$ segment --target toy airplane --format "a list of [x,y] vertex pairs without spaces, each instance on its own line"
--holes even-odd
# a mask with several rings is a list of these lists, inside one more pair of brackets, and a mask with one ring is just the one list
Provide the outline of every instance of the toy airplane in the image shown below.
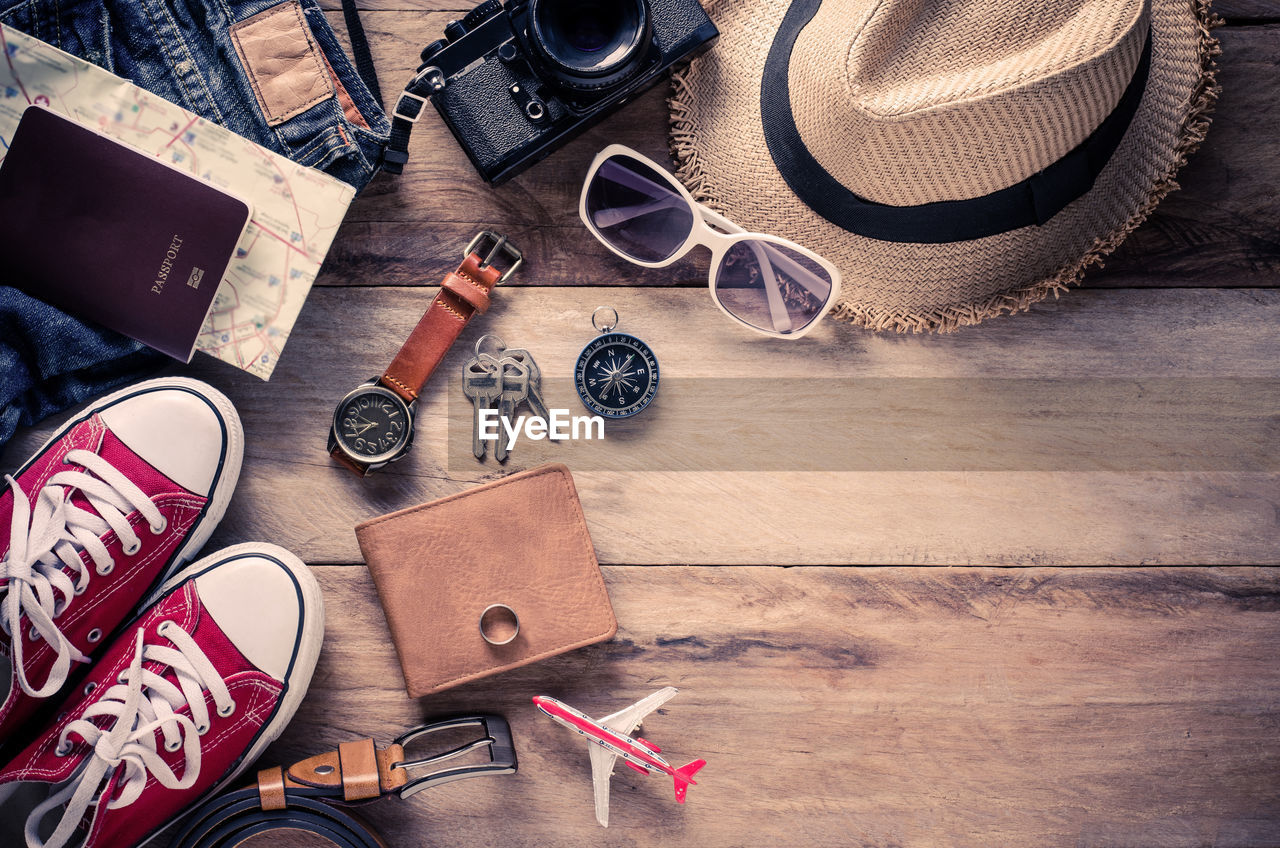
[[598,721],[549,696],[535,696],[532,701],[544,713],[555,721],[587,738],[594,785],[596,816],[602,826],[608,827],[609,782],[616,759],[621,756],[627,765],[642,774],[662,773],[673,777],[676,802],[684,803],[688,786],[697,782],[691,778],[707,763],[700,758],[676,770],[659,755],[661,749],[644,739],[630,737],[647,715],[678,693],[675,687],[667,687],[628,707]]

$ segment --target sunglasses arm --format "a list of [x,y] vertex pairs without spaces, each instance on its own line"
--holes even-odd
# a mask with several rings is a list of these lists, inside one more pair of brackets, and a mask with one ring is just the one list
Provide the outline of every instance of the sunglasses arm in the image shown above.
[[683,197],[677,194],[673,194],[644,203],[621,207],[610,207],[593,212],[591,218],[593,223],[600,228],[613,227],[661,210],[673,208],[686,208],[687,204]]
[[764,278],[764,287],[775,332],[788,333],[792,328],[792,323],[782,296],[781,290],[774,272],[774,267],[767,254],[765,249],[759,242],[750,241],[746,242],[756,256],[758,265]]
[[[592,214],[592,219],[597,227],[612,227],[665,208],[687,206],[687,201],[670,185],[652,180],[630,169],[605,160],[587,179],[586,186],[590,186],[607,168],[606,179],[632,190],[658,199],[632,206],[603,209]],[[656,165],[638,154],[629,152],[632,157],[657,169]]]
[[[747,241],[748,245],[755,255],[758,265],[764,278],[764,288],[775,332],[784,333],[791,332],[792,322],[783,300],[781,290],[773,270],[775,264],[796,265],[777,251],[768,251],[768,245],[754,241]],[[705,222],[712,226],[732,235],[743,234],[745,230],[720,214],[701,204],[696,204],[700,214]]]
[[[818,296],[817,292],[806,282],[811,275],[809,271],[768,242],[763,242],[763,246],[771,259],[771,263],[783,271],[811,294]],[[697,204],[700,213],[706,222],[730,234],[740,234],[748,231],[702,204]]]

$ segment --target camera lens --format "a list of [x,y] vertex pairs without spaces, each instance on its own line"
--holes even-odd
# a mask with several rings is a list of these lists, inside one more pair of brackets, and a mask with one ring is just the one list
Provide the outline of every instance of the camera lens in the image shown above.
[[533,40],[547,59],[571,75],[596,78],[613,74],[632,59],[642,48],[650,30],[646,0],[532,0],[530,18]]

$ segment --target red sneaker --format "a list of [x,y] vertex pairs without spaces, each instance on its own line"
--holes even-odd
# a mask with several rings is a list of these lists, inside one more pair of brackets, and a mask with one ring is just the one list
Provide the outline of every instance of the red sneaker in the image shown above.
[[323,639],[323,601],[314,576],[296,556],[271,544],[245,544],[226,549],[184,569],[162,587],[160,598],[127,627],[94,664],[83,686],[65,702],[57,720],[0,772],[0,843],[52,848],[122,848],[148,842],[184,810],[234,780],[283,731],[307,690]]
[[223,515],[239,474],[243,445],[242,425],[229,399],[195,379],[171,378],[147,381],[103,398],[57,432],[43,448],[0,488],[0,742],[15,740],[17,730],[66,685],[75,664],[87,662],[100,652],[118,626],[130,618],[144,598],[200,550]]

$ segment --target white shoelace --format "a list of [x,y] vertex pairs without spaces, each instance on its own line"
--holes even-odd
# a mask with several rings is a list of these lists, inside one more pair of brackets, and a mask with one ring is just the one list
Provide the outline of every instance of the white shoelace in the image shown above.
[[[135,508],[147,519],[152,534],[164,533],[168,523],[148,496],[109,462],[91,451],[77,449],[67,453],[63,463],[80,465],[85,471],[71,470],[56,472],[39,492],[34,509],[12,476],[5,476],[14,496],[8,555],[0,562],[0,579],[7,578],[7,586],[0,589],[0,626],[11,638],[18,684],[30,697],[47,698],[56,693],[67,680],[72,662],[86,662],[89,658],[68,640],[55,623],[75,596],[84,592],[91,578],[80,553],[88,550],[98,575],[108,575],[116,564],[99,536],[114,529],[128,557],[140,549],[141,541],[126,519]],[[24,666],[21,618],[25,613],[34,631],[55,649],[57,657],[43,686],[35,687],[28,678]],[[71,504],[70,490],[79,489],[97,514]],[[78,579],[73,583],[62,567],[69,566]]]
[[[195,640],[173,621],[162,621],[157,631],[174,646],[143,644],[143,629],[137,631],[133,661],[103,696],[61,732],[55,754],[66,757],[74,746],[72,735],[94,747],[85,764],[68,783],[31,811],[24,827],[28,848],[62,848],[73,837],[89,807],[98,802],[103,785],[120,765],[126,768],[119,795],[107,805],[108,810],[127,806],[138,799],[151,776],[167,789],[186,790],[198,779],[201,761],[200,736],[209,731],[210,717],[204,694],[207,688],[219,716],[230,716],[236,707],[226,684]],[[167,751],[184,750],[183,777],[179,778],[158,753],[155,730],[160,729]],[[39,839],[38,828],[45,815],[61,805],[66,805],[57,827],[45,842]],[[157,672],[142,668],[145,662],[158,662],[173,670],[178,680],[177,686]],[[105,731],[91,720],[101,716],[115,716],[115,722]],[[190,705],[191,716],[174,712],[184,705]]]

